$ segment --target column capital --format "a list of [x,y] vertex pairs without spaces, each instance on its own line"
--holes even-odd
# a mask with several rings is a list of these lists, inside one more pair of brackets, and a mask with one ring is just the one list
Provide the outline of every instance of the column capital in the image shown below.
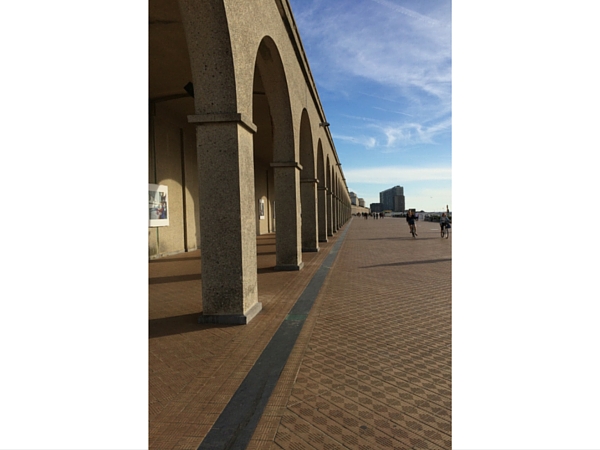
[[286,167],[295,168],[299,170],[303,169],[302,165],[295,161],[291,161],[287,162],[274,162],[270,164],[270,167],[277,168],[284,168]]
[[188,115],[188,122],[199,125],[211,123],[240,123],[245,128],[252,133],[257,133],[257,126],[245,115],[241,113],[220,113],[218,114],[210,114]]

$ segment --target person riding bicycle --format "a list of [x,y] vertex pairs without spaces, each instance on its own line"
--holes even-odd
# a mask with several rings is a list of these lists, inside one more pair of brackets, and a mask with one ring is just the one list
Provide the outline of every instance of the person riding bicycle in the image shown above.
[[415,218],[414,212],[413,210],[409,210],[407,215],[406,220],[409,226],[409,231],[410,229],[411,233],[414,226],[414,233],[416,237],[417,235],[416,231]]
[[444,228],[449,228],[450,221],[449,220],[446,213],[442,213],[442,217],[440,219],[440,225],[442,236],[444,232]]

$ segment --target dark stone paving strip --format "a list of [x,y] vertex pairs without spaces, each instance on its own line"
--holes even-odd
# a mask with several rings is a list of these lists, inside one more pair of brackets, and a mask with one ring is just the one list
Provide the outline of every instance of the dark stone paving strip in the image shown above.
[[222,450],[237,449],[242,450],[246,448],[259,421],[303,326],[306,318],[335,259],[352,221],[350,221],[313,277],[259,358],[198,448],[198,450]]

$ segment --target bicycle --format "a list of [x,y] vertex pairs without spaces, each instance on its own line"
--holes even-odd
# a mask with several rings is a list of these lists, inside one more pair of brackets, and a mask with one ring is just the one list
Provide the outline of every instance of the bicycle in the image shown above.
[[449,231],[450,225],[451,224],[447,223],[442,227],[441,232],[441,238],[444,238],[448,239],[449,235]]
[[413,238],[416,238],[417,234],[416,232],[416,228],[415,224],[410,224],[410,233],[411,233]]

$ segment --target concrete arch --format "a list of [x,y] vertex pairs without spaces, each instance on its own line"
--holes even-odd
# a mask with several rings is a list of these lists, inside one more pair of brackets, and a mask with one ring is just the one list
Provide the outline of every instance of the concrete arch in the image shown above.
[[[300,173],[302,166],[298,163],[297,152],[294,143],[294,130],[289,93],[286,76],[278,49],[274,41],[269,36],[265,36],[259,46],[256,57],[254,76],[259,77],[265,95],[272,126],[273,146],[273,161],[270,165],[274,170],[274,194],[276,209],[276,232],[276,270],[300,270],[303,266],[302,258],[300,210],[301,206],[300,193]],[[257,87],[259,83],[255,81],[252,88]]]
[[300,143],[299,147],[300,151],[300,163],[302,166],[302,178],[310,178],[315,179],[315,160],[313,148],[313,142],[310,119],[307,110],[303,109],[301,114],[300,133]]
[[[237,112],[236,82],[228,20],[224,3],[218,0],[199,1],[193,0],[179,0],[183,26],[186,35],[193,81],[196,115],[221,114],[229,114]],[[215,120],[217,117],[204,117],[208,120]]]
[[246,323],[262,308],[258,300],[256,246],[256,234],[276,233],[276,270],[299,270],[303,267],[302,250],[318,251],[318,242],[333,234],[342,223],[341,199],[344,195],[339,181],[342,177],[338,158],[329,129],[320,126],[326,119],[289,4],[286,0],[258,0],[252,3],[233,0],[150,0],[150,82],[151,118],[149,183],[165,181],[182,200],[175,202],[176,227],[149,230],[149,248],[160,239],[161,247],[155,246],[156,256],[184,251],[201,245],[203,322]]
[[275,232],[276,228],[274,211],[275,201],[274,170],[271,166],[273,159],[273,125],[271,113],[264,86],[257,66],[255,65],[252,108],[252,121],[257,127],[257,131],[253,137],[253,147],[256,201],[260,206],[261,198],[264,202],[265,216],[261,220],[258,210],[256,215],[257,225],[257,235],[261,235]]
[[286,75],[279,51],[271,36],[265,36],[260,43],[256,56],[254,74],[260,75],[271,113],[273,122],[274,162],[297,162],[297,156],[294,144],[294,132],[291,105]]
[[303,109],[301,116],[300,131],[300,142],[299,146],[300,156],[300,163],[302,167],[301,178],[301,200],[302,236],[302,251],[311,252],[315,252],[319,250],[318,241],[318,219],[317,196],[317,179],[315,176],[315,160],[311,124],[307,110]]
[[322,142],[319,138],[317,146],[317,168],[318,190],[318,234],[319,242],[327,242],[327,193],[326,184],[325,165]]
[[333,236],[335,231],[334,227],[333,214],[333,200],[332,177],[332,167],[331,167],[329,155],[327,155],[326,166],[326,171],[327,205],[327,232],[328,236]]
[[342,205],[341,181],[339,173],[338,175],[338,219],[339,227],[340,229],[344,222],[343,219],[342,213],[342,209],[343,203]]
[[334,226],[336,232],[340,227],[339,219],[339,189],[338,174],[336,169],[334,168],[333,182],[334,198],[334,209],[333,213],[334,219]]

